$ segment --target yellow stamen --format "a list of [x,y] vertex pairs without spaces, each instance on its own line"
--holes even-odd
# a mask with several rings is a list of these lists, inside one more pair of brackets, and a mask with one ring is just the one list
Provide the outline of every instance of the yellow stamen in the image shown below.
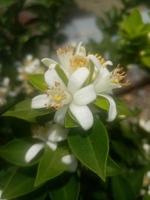
[[67,54],[68,52],[73,53],[74,49],[72,46],[65,46],[67,47],[59,48],[57,51],[57,53],[58,55]]
[[127,75],[123,68],[124,67],[120,67],[119,64],[113,71],[111,77],[112,83],[119,84],[124,86],[129,84],[129,81],[126,79]]
[[106,61],[101,55],[95,54],[96,58],[99,60],[100,64],[102,64],[103,65]]
[[73,69],[76,69],[82,67],[86,67],[88,64],[88,59],[85,57],[78,55],[76,55],[72,57],[70,61],[70,64]]

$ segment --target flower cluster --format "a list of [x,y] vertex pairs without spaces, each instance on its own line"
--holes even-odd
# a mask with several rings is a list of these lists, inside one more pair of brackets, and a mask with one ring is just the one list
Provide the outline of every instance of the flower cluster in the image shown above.
[[40,63],[40,60],[38,58],[34,58],[31,54],[28,54],[23,61],[24,62],[18,62],[16,63],[18,75],[17,78],[18,81],[22,83],[21,85],[18,89],[18,91],[22,91],[22,88],[25,93],[30,94],[33,92],[33,88],[28,84],[28,75],[34,74],[43,73],[44,71]]
[[69,46],[64,48],[58,49],[57,54],[60,62],[58,63],[52,59],[46,58],[42,59],[42,61],[48,68],[44,75],[45,81],[47,85],[47,89],[45,93],[37,96],[32,99],[32,105],[31,105],[33,109],[46,108],[48,109],[51,108],[55,109],[54,121],[59,124],[64,125],[64,120],[67,112],[69,112],[71,115],[84,130],[87,130],[91,128],[93,124],[93,115],[90,106],[96,99],[98,97],[102,97],[107,99],[109,103],[108,121],[114,120],[117,114],[116,104],[112,97],[112,93],[113,89],[121,87],[127,83],[125,79],[126,75],[121,67],[117,66],[114,70],[110,72],[107,67],[112,65],[112,61],[106,61],[100,56],[91,54],[87,54],[85,49],[81,43],[76,46]]

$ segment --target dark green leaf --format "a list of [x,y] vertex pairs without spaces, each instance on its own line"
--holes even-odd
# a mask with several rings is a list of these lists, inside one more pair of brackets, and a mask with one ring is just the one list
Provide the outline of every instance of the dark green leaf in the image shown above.
[[2,190],[3,190],[2,197],[2,198],[11,199],[24,195],[34,190],[34,183],[33,172],[29,173],[31,172],[27,169],[16,170],[18,169],[14,170],[9,178],[9,179]]
[[130,185],[126,179],[120,176],[115,176],[117,177],[112,177],[112,187],[114,200],[119,200],[117,199],[126,200],[131,200],[135,199],[135,198],[134,194]]
[[63,163],[62,163],[61,159],[64,155],[68,154],[67,151],[62,148],[57,148],[57,150],[53,151],[48,147],[47,148],[46,146],[45,151],[40,161],[38,168],[38,170],[35,182],[35,186],[36,186],[40,185],[49,180],[54,178],[59,175],[66,170],[67,170],[67,165],[66,165]]
[[79,183],[75,177],[74,176],[70,178],[69,181],[60,187],[52,191],[50,195],[52,200],[78,200],[79,190]]
[[104,180],[105,180],[106,174],[106,166],[109,148],[109,146],[107,132],[104,125],[103,125],[101,121],[97,120],[96,121],[92,130],[92,133],[86,136],[78,133],[78,131],[73,134],[70,133],[68,137],[68,139],[69,145],[72,151],[76,156],[82,163],[84,165],[94,172],[101,178]]
[[107,162],[106,175],[109,176],[114,176],[119,174],[120,172],[121,174],[121,170],[120,167],[114,162],[116,161],[113,161],[109,156]]
[[28,100],[25,100],[21,102],[20,102],[14,106],[9,110],[4,113],[3,116],[15,117],[18,118],[31,122],[36,122],[38,117],[46,115],[50,113],[50,110],[48,109],[31,109],[31,100],[27,99]]
[[10,142],[4,146],[0,147],[0,157],[1,157],[7,161],[13,164],[21,166],[27,166],[33,164],[33,162],[29,164],[26,162],[25,161],[25,154],[32,144],[32,143],[26,140],[24,140],[14,139],[14,140]]

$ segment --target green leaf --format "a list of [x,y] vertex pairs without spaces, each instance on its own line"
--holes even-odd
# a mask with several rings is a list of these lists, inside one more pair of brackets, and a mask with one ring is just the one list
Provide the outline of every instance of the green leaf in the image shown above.
[[128,16],[124,19],[120,25],[121,30],[129,36],[127,37],[134,38],[142,34],[143,32],[144,22],[143,24],[142,18],[139,11],[136,9],[132,11],[129,16]]
[[31,74],[33,75],[28,75],[28,80],[33,86],[34,87],[39,90],[43,92],[45,92],[46,91],[48,87],[44,79],[44,75],[42,74]]
[[109,156],[107,162],[106,175],[109,176],[114,176],[119,174],[120,172],[121,174],[121,169],[120,168],[117,164],[116,162],[115,164],[115,160],[114,162]]
[[55,69],[58,74],[62,80],[65,84],[66,86],[68,84],[68,80],[66,74],[65,73],[59,65],[57,64],[55,67]]
[[88,135],[88,133],[86,136],[81,133],[78,132],[80,131],[73,132],[73,134],[70,133],[68,137],[68,142],[70,147],[72,151],[75,155],[81,162],[81,163],[87,167],[92,171],[98,175],[103,180],[105,180],[106,176],[106,168],[109,146],[107,132],[104,125],[103,125],[101,121],[97,120],[96,121],[92,130],[92,133]]
[[[129,110],[128,106],[122,101],[117,99],[115,100],[117,109],[118,117],[123,118],[127,117],[128,116],[133,116],[134,114],[135,113],[130,110]],[[103,97],[97,97],[97,98],[94,103],[96,106],[108,112],[109,108],[109,103],[107,99]]]
[[51,112],[50,111],[49,109],[31,109],[31,100],[27,99],[27,100],[22,101],[17,104],[14,106],[9,110],[4,113],[3,116],[14,117],[25,120],[29,122],[36,122],[38,118],[38,117],[42,116],[47,115]]
[[2,198],[7,199],[12,199],[29,193],[35,189],[34,186],[34,181],[33,172],[27,169],[14,169],[12,173],[7,182],[8,183],[5,183],[3,190],[2,188],[3,193],[2,194]]
[[61,163],[61,158],[68,153],[65,149],[59,147],[57,150],[53,151],[48,147],[47,148],[46,146],[45,151],[40,161],[38,168],[38,170],[35,182],[35,186],[41,185],[42,184],[49,180],[54,178],[62,173],[66,170],[67,170],[67,165],[65,165],[62,161]]
[[30,147],[31,147],[32,143],[26,140],[16,139],[13,140],[7,144],[1,147],[0,148],[0,157],[1,157],[7,161],[13,164],[20,166],[26,166],[36,163],[34,162],[29,163],[25,162],[25,154]]
[[51,191],[50,195],[52,200],[78,200],[79,193],[79,189],[80,189],[78,180],[73,176],[67,181],[68,182],[64,184],[60,187],[52,191]]
[[117,199],[126,200],[131,200],[135,199],[134,192],[133,192],[131,187],[127,180],[124,177],[118,176],[114,177],[112,177],[112,188],[114,200],[119,200]]
[[107,99],[103,97],[97,97],[97,98],[94,103],[96,106],[106,111],[108,111],[109,108],[109,104]]
[[77,127],[78,126],[76,122],[71,115],[70,111],[69,113],[68,111],[65,116],[65,128],[70,128]]

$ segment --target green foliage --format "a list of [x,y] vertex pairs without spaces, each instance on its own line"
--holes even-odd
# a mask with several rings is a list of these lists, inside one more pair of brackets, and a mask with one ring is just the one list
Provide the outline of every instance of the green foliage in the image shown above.
[[25,154],[32,144],[33,143],[32,141],[15,139],[11,141],[7,144],[1,147],[0,148],[0,157],[1,157],[7,161],[15,165],[22,166],[22,167],[24,166],[28,166],[32,164],[34,164],[34,162],[28,163],[25,161]]
[[28,80],[33,86],[33,87],[42,92],[45,92],[48,86],[47,85],[45,82],[43,74],[34,74],[32,75],[28,75]]
[[1,181],[2,184],[4,179],[5,182],[3,190],[2,197],[2,198],[13,199],[17,197],[18,197],[22,196],[34,190],[36,188],[32,187],[34,186],[34,179],[35,179],[33,175],[34,175],[33,171],[28,169],[13,169],[11,172],[9,177],[8,178],[7,173],[4,175],[2,180]]
[[[45,151],[39,163],[38,170],[35,182],[35,186],[38,186],[44,183],[49,180],[54,178],[59,175],[66,170],[67,170],[67,165],[62,162],[61,159],[64,155],[68,154],[68,153],[65,149],[61,148],[59,148],[55,151],[50,150],[50,148],[46,146]],[[44,174],[43,172],[44,170]]]
[[51,191],[50,195],[52,199],[53,200],[61,200],[59,199],[66,200],[78,200],[79,192],[79,183],[76,177],[72,176],[73,177],[70,177],[68,181],[63,184],[63,186],[59,187],[52,191]]
[[48,115],[51,112],[47,109],[31,109],[31,100],[27,99],[28,100],[25,100],[21,102],[20,102],[4,113],[3,116],[10,117],[14,117],[25,120],[29,122],[37,122],[38,118],[42,116]]
[[75,131],[74,134],[71,134],[70,132],[68,139],[69,145],[71,149],[76,156],[82,163],[84,165],[87,167],[99,176],[103,180],[105,180],[106,176],[106,167],[108,155],[109,148],[107,132],[103,124],[98,120],[97,120],[92,130],[91,134],[86,135],[86,136],[81,134],[83,133],[78,134],[78,131]]

